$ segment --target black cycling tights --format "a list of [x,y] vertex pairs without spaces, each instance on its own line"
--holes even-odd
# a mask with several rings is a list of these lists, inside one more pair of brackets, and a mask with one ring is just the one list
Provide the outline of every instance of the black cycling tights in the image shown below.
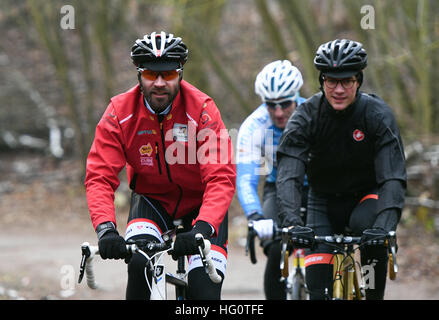
[[[203,268],[199,267],[191,270],[188,275],[188,281],[187,300],[220,300],[222,283],[216,284],[211,281]],[[145,258],[141,255],[135,252],[128,265],[128,279],[126,293],[126,300],[146,300],[150,298],[150,292],[144,275],[145,263]],[[219,275],[224,278],[223,274],[218,270]],[[151,279],[150,274],[147,278]]]
[[[311,191],[309,195],[307,225],[313,229],[316,235],[320,236],[344,233],[348,228],[354,236],[361,236],[364,230],[372,227],[376,219],[377,211],[377,201],[375,197],[364,197],[367,195],[376,193],[372,192],[356,195],[358,196],[336,196],[330,197]],[[364,275],[367,276],[366,289],[366,299],[383,299],[385,289],[388,260],[386,247],[364,246],[361,249],[361,262],[362,266],[370,266],[364,269]],[[332,296],[332,264],[317,262],[313,263],[310,259],[305,259],[310,261],[306,265],[306,282],[309,290],[311,299],[325,299],[325,288],[328,288],[328,295]],[[313,251],[307,250],[307,255],[318,254],[332,254],[333,248],[327,245],[320,244]]]
[[286,300],[286,295],[285,282],[280,281],[281,276],[281,272],[279,267],[280,263],[281,255],[281,245],[280,241],[276,241],[270,243],[264,250],[267,256],[267,262],[264,275],[264,289],[265,295],[267,300]]

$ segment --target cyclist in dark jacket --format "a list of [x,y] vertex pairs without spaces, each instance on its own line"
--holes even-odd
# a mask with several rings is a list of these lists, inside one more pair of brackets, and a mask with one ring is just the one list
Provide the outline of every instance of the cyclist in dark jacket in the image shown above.
[[[313,62],[320,73],[321,92],[314,95],[300,106],[289,120],[281,140],[277,153],[278,168],[277,185],[280,218],[284,226],[293,227],[295,239],[305,246],[311,245],[314,235],[326,235],[349,232],[355,235],[361,235],[364,241],[384,237],[390,230],[396,230],[404,203],[406,183],[405,157],[399,130],[390,107],[376,95],[359,92],[363,77],[363,70],[367,64],[367,54],[361,44],[355,41],[339,39],[320,45]],[[306,259],[306,279],[311,299],[323,299],[332,294],[332,250],[328,246],[320,245],[309,250]],[[383,299],[387,273],[387,252],[385,246],[362,246],[360,262],[374,266],[374,280],[366,289],[366,299]],[[301,187],[306,172],[310,187],[308,206],[307,226],[305,228],[300,217]],[[325,287],[330,291],[325,294]]]

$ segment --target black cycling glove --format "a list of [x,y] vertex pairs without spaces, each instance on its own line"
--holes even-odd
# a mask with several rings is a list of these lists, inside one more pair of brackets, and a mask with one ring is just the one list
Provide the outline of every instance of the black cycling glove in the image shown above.
[[381,212],[378,216],[372,228],[364,230],[362,237],[362,243],[369,245],[384,245],[387,236],[389,231],[396,230],[397,225],[400,219],[400,210],[395,208],[391,208]]
[[314,244],[314,232],[312,228],[299,226],[294,226],[289,232],[291,236],[292,244],[293,242],[293,247],[298,248],[313,248]]
[[179,256],[190,255],[199,253],[198,248],[195,237],[196,234],[201,233],[205,239],[209,238],[212,234],[212,228],[207,222],[201,221],[197,221],[191,231],[178,234],[177,235],[174,243],[174,247],[172,253],[172,259],[177,260]]
[[370,229],[363,230],[363,234],[360,242],[369,245],[384,245],[385,241],[386,241],[386,237],[388,233],[383,229],[379,228],[374,228]]
[[107,226],[103,227],[101,225],[97,227],[99,252],[102,259],[126,259],[128,256],[128,252],[126,248],[126,243],[123,237],[119,235],[119,234],[115,228],[111,228],[111,226]]

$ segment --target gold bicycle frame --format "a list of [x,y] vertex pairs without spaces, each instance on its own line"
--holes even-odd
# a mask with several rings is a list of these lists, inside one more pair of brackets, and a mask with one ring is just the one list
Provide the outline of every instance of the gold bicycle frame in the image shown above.
[[342,253],[338,253],[334,254],[333,259],[333,299],[338,300],[354,300],[352,299],[360,300],[362,296],[359,284],[357,271],[354,258],[354,254],[350,252],[346,254]]
[[[333,298],[337,300],[339,299],[348,300],[362,300],[362,293],[360,288],[354,254],[349,249],[348,253],[335,253],[333,259],[333,278],[334,282],[333,287]],[[395,280],[398,269],[395,265],[394,252],[389,252],[388,271],[390,280]],[[390,245],[387,241],[386,246]]]
[[[297,253],[297,255],[293,255],[292,264],[293,268],[298,268],[296,267],[304,268],[305,264],[304,262],[305,260],[304,255],[302,252],[301,254]],[[283,278],[288,278],[289,274],[289,250],[286,250],[286,253],[284,257],[284,262],[283,267],[281,270],[281,274]],[[298,250],[304,250],[302,249],[295,249]]]

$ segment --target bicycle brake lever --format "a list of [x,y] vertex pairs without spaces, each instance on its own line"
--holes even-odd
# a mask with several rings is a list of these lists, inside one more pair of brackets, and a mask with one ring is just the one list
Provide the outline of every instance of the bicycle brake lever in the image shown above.
[[281,240],[282,244],[281,251],[281,258],[280,269],[283,270],[284,268],[285,255],[286,253],[288,238],[288,228],[284,228],[282,229]]
[[204,243],[204,239],[202,235],[199,233],[198,232],[195,236],[196,242],[198,246],[202,249],[204,249],[205,245]]
[[248,225],[248,232],[246,246],[246,254],[247,256],[250,251],[250,259],[253,265],[257,263],[254,240],[256,236],[256,233],[253,228],[253,222],[249,222]]
[[203,236],[200,234],[196,234],[195,237],[199,252],[199,253],[203,267],[204,265],[207,272],[207,264],[206,262],[207,260],[205,253],[204,252],[205,245]]
[[389,246],[390,252],[392,256],[393,260],[393,264],[394,272],[397,273],[398,271],[398,266],[396,258],[396,235],[395,231],[390,231],[389,234],[390,237],[389,242]]
[[248,256],[250,242],[251,240],[251,234],[253,231],[253,222],[249,222],[248,225],[248,230],[246,242],[245,249],[245,255]]
[[82,255],[80,266],[80,271],[78,281],[78,283],[81,283],[82,280],[85,272],[86,263],[91,254],[90,250],[89,245],[88,243],[84,243],[81,247]]

